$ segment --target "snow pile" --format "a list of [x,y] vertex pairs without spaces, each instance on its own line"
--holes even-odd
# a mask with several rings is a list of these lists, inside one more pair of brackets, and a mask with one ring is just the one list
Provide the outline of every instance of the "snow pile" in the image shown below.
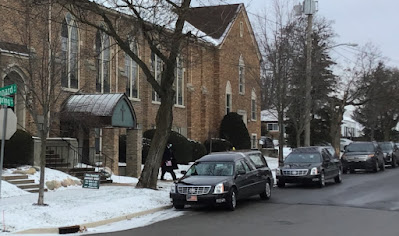
[[19,196],[25,195],[30,193],[23,190],[17,187],[16,186],[5,181],[2,181],[1,184],[1,198],[5,198]]

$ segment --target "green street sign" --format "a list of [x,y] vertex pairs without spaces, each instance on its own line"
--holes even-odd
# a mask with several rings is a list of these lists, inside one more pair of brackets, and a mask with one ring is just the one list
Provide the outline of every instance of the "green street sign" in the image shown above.
[[11,84],[13,85],[10,85],[0,88],[0,96],[6,96],[14,94],[17,92],[17,85],[15,84]]
[[0,97],[0,105],[5,105],[10,107],[14,107],[14,102],[13,98],[9,97]]

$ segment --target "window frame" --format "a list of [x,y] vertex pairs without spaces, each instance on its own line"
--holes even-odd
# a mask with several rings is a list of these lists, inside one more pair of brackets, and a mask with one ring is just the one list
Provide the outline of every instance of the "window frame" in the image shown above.
[[[126,91],[129,98],[135,100],[140,100],[140,94],[139,67],[137,63],[126,53],[125,54],[125,69],[127,78]],[[136,39],[132,39],[134,40],[129,40],[130,42],[130,48],[139,58],[139,47],[138,43]],[[136,90],[135,95],[134,93],[134,89]]]
[[[96,92],[103,93],[110,93],[111,91],[111,45],[110,38],[107,34],[100,30],[98,30],[96,34],[96,42],[97,64]],[[108,82],[108,87],[106,87],[106,82]]]
[[[151,69],[153,73],[155,80],[159,83],[161,83],[163,68],[162,64],[163,64],[162,60],[153,52],[151,52]],[[159,104],[161,103],[161,99],[158,94],[154,89],[152,89],[152,93],[151,100],[152,98],[152,103]]]
[[[61,87],[68,90],[77,91],[79,88],[79,56],[80,48],[79,29],[75,20],[69,12],[64,18],[61,27],[61,49],[62,55],[61,62],[62,60],[61,82]],[[71,78],[74,74],[75,79]],[[66,27],[66,29],[63,28]]]
[[243,58],[241,54],[239,58],[238,70],[238,74],[239,94],[244,95],[245,93],[245,63]]
[[[185,106],[184,99],[184,62],[182,58],[181,57],[177,57],[176,60],[176,66],[174,86],[175,88],[175,106],[179,107],[183,107]],[[181,99],[181,100],[179,99],[180,97]]]

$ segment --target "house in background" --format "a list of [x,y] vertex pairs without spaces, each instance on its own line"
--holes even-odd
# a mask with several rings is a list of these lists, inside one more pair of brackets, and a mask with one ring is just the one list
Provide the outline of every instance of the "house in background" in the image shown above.
[[[270,109],[266,110],[262,110],[261,113],[261,128],[262,136],[266,136],[271,138],[274,140],[278,140],[281,130],[278,124],[278,114],[276,110],[274,109]],[[284,137],[286,137],[286,135],[284,132]]]
[[363,131],[362,131],[364,127],[359,123],[351,118],[351,117],[353,110],[351,109],[346,109],[345,113],[344,113],[342,122],[341,127],[341,136],[344,138],[352,139],[353,138],[360,137],[363,135]]

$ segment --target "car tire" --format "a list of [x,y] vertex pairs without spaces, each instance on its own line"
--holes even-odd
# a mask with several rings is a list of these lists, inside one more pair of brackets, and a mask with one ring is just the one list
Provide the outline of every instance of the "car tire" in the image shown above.
[[284,188],[285,186],[285,182],[281,181],[279,181],[278,180],[277,185],[279,188]]
[[343,174],[347,174],[348,173],[348,169],[347,168],[343,168],[342,171]]
[[179,210],[184,209],[185,205],[183,204],[179,204],[173,203],[173,206],[174,208]]
[[263,192],[261,193],[260,194],[260,198],[264,200],[269,200],[271,196],[271,187],[270,180],[267,180],[265,184],[265,188]]
[[392,168],[396,168],[397,166],[397,160],[396,156],[392,156],[391,165]]
[[339,169],[338,174],[334,179],[335,183],[341,183],[342,181],[341,169]]
[[349,172],[352,174],[355,174],[356,172],[354,168],[350,168]]
[[231,211],[234,211],[236,207],[237,201],[237,192],[234,188],[230,191],[227,201],[227,209]]
[[320,175],[320,180],[319,178],[318,186],[319,188],[323,188],[325,185],[325,175],[323,170]]

